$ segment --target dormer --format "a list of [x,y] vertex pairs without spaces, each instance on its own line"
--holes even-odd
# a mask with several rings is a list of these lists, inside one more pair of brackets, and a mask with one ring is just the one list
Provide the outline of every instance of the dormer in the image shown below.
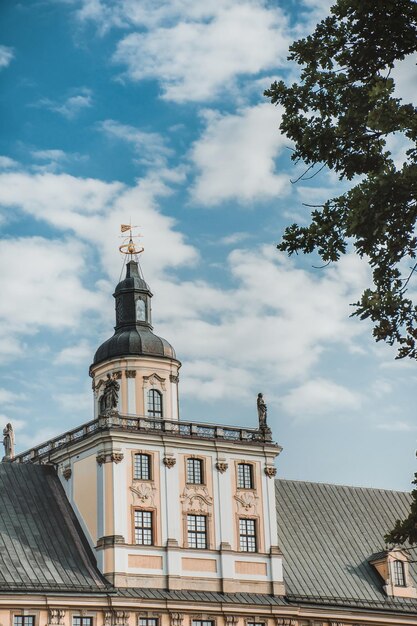
[[370,557],[369,562],[376,570],[385,583],[383,588],[388,597],[417,598],[417,591],[409,570],[409,557],[406,550],[399,548],[392,548],[394,549],[385,550],[375,554]]

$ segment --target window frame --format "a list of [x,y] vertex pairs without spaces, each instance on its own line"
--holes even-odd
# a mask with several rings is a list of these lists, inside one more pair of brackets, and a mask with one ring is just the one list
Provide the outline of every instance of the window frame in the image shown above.
[[[198,550],[205,550],[209,549],[208,519],[208,516],[204,514],[187,513],[186,516],[187,548]],[[198,518],[204,519],[204,531],[198,530],[197,523]],[[189,521],[190,521],[192,517],[195,521],[195,525],[194,529],[190,529]],[[202,536],[204,536],[204,546],[198,544],[198,539]],[[191,545],[190,539],[190,535],[194,535],[195,543],[197,545]]]
[[[200,458],[196,457],[186,457],[186,484],[190,484],[201,485],[205,484],[205,471],[204,460]],[[195,465],[198,464],[199,468],[199,472],[200,478],[199,480],[195,480]],[[192,480],[189,480],[190,476],[189,468],[189,464],[192,464],[193,470],[192,468],[191,476]]]
[[153,617],[141,616],[139,615],[137,619],[137,626],[159,626],[160,621],[158,617]]
[[[257,553],[259,545],[258,538],[258,528],[257,519],[240,517],[238,521],[239,523],[239,551],[246,553]],[[248,532],[248,523],[253,524],[253,533]],[[253,539],[253,545],[254,549],[251,549],[250,542],[251,539]],[[245,527],[245,532],[242,532],[242,521]]]
[[[133,508],[133,544],[142,546],[147,547],[155,545],[155,514],[154,510],[149,509]],[[150,543],[140,542],[139,543],[137,533],[138,529],[142,531],[142,540],[144,536],[144,531],[150,531]],[[144,525],[143,514],[149,514],[150,526]],[[137,514],[142,514],[142,525],[137,524]]]
[[[92,616],[72,615],[71,622],[72,626],[93,626],[93,618]],[[75,620],[80,620],[79,624],[75,624]]]
[[[133,457],[133,480],[148,481],[153,481],[153,455],[146,452],[134,452]],[[137,465],[136,461],[137,457],[147,457],[148,469],[148,478],[145,478],[136,476],[136,471]],[[142,471],[142,461],[140,464],[140,468]]]
[[399,559],[392,560],[392,573],[393,585],[396,587],[407,587],[407,580],[405,562]]
[[215,620],[194,619],[193,619],[191,621],[191,626],[215,626]]
[[[255,475],[254,466],[252,463],[242,462],[238,462],[236,472],[236,483],[237,489],[255,490]],[[247,467],[249,470],[249,478],[250,478],[249,482],[250,486],[246,486],[245,482],[246,482],[245,470]],[[242,472],[242,476],[240,475],[239,468],[245,468]],[[241,485],[241,478],[243,483]]]
[[[147,417],[155,419],[163,419],[164,415],[164,409],[163,396],[162,392],[158,389],[152,387],[147,390]],[[155,397],[159,398],[160,406],[159,410],[155,408]]]
[[[28,615],[22,614],[13,614],[13,626],[35,626],[36,622],[36,615],[32,614]],[[27,624],[27,620],[32,620],[28,623]]]

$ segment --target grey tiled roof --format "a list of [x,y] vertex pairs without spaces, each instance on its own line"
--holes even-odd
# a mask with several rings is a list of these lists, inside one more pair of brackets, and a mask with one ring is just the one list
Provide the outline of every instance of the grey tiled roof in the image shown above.
[[[284,575],[288,599],[300,602],[317,602],[331,604],[392,608],[417,611],[417,601],[387,597],[383,590],[383,582],[368,559],[384,549],[384,536],[397,519],[408,515],[411,497],[408,493],[384,490],[285,480],[276,480],[276,503],[278,518],[278,542],[284,556]],[[413,562],[410,567],[415,585],[417,581],[417,565]]]
[[26,464],[0,463],[0,592],[21,591],[65,591],[83,593],[100,593],[106,590],[107,585],[95,566],[94,557],[71,508],[53,467]]

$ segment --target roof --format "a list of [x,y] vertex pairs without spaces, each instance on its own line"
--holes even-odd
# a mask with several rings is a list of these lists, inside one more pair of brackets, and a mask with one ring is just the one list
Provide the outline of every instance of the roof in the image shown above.
[[113,336],[100,345],[94,356],[93,365],[96,365],[104,361],[123,356],[154,356],[164,358],[175,359],[176,355],[174,349],[168,341],[156,335],[147,326],[141,326],[139,323],[130,328],[123,328],[116,331]]
[[39,591],[43,590],[78,593],[100,593],[108,590],[108,585],[97,569],[94,557],[68,501],[53,467],[28,464],[0,463],[0,592],[21,591]]
[[[284,577],[288,599],[295,601],[357,606],[386,607],[417,611],[417,601],[398,598],[388,598],[383,590],[383,581],[369,561],[370,557],[384,550],[384,536],[393,526],[397,519],[406,517],[409,512],[411,497],[408,493],[385,490],[286,480],[276,480],[276,503],[278,519],[278,542],[284,556]],[[415,585],[417,580],[417,568],[415,563],[410,563],[410,571]]]

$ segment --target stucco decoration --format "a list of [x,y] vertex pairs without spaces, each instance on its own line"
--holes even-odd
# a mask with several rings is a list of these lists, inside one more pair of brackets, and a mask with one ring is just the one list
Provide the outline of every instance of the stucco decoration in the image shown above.
[[136,370],[126,370],[125,374],[126,376],[126,378],[135,378],[136,376]]
[[121,462],[122,461],[124,457],[123,453],[119,452],[101,452],[96,456],[96,460],[99,465],[101,465],[105,463],[113,462],[117,464]]
[[155,501],[154,499],[156,490],[155,486],[148,483],[136,483],[135,481],[135,486],[130,487],[132,494],[133,501],[133,505],[138,505],[144,506],[155,507]]
[[243,492],[235,495],[234,497],[237,503],[238,512],[243,513],[241,512],[253,514],[257,514],[257,509],[259,497],[255,494],[251,492]]
[[63,475],[64,479],[68,481],[71,477],[72,473],[71,467],[65,467],[63,470]]
[[165,383],[166,379],[161,377],[158,374],[154,373],[152,375],[143,377],[143,381],[144,387],[148,387],[149,386],[153,387],[154,386],[158,387],[159,385],[165,392],[166,388],[166,387]]
[[176,462],[176,458],[172,456],[166,456],[163,458],[163,462],[165,466],[169,469],[175,466]]
[[227,626],[234,626],[238,623],[239,619],[238,616],[234,615],[226,615],[226,622]]
[[298,620],[293,619],[289,618],[282,618],[278,617],[277,619],[276,617],[276,626],[298,626]]
[[64,620],[66,612],[64,609],[60,609],[52,608],[48,610],[48,626],[60,626],[64,624]]
[[170,626],[183,626],[184,616],[182,613],[172,612],[174,613],[170,613]]
[[225,473],[227,471],[228,467],[228,463],[224,461],[220,461],[220,460],[216,462],[216,466],[217,470],[221,473]]
[[213,499],[209,494],[207,487],[204,485],[187,485],[184,490],[180,498],[185,512],[200,513],[208,513],[213,503]]
[[171,374],[170,377],[170,382],[173,383],[178,383],[179,381],[179,375],[175,375]]
[[127,626],[129,622],[130,613],[125,611],[117,611],[111,610],[104,612],[104,626]]
[[265,473],[268,478],[272,478],[276,476],[277,472],[277,469],[273,466],[266,466],[264,470]]

